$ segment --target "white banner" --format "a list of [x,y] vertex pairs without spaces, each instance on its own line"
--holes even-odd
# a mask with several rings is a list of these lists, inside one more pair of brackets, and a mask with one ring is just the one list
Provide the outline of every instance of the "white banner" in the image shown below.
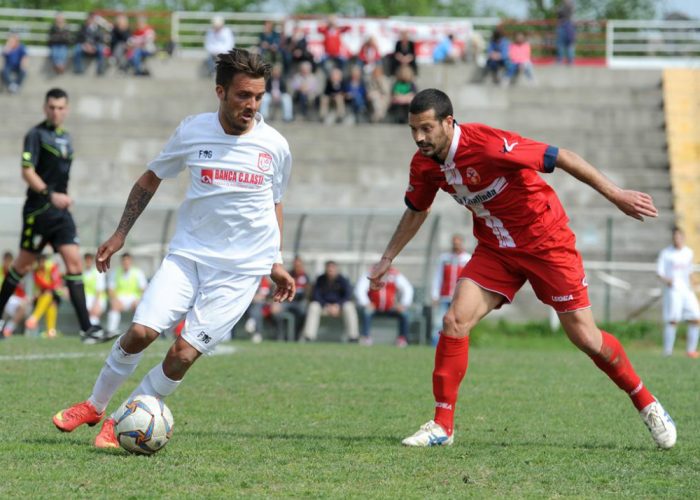
[[[434,47],[450,34],[453,34],[453,50],[457,57],[461,57],[464,53],[466,41],[472,36],[472,23],[465,20],[443,22],[423,23],[399,20],[368,18],[337,18],[338,27],[350,27],[341,36],[344,56],[349,57],[357,55],[363,43],[371,36],[375,37],[381,54],[385,55],[393,53],[401,32],[405,30],[409,32],[409,38],[414,42],[418,63],[431,63]],[[326,24],[326,19],[288,19],[285,23],[285,36],[291,35],[295,25],[301,27],[306,34],[309,50],[317,60],[321,59],[324,53],[323,44],[323,35],[318,32],[318,28]]]

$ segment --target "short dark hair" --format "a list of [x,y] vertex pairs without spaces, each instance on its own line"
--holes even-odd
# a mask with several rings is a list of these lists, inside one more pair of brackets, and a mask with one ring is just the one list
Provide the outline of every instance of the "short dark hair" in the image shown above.
[[94,259],[95,255],[94,254],[90,252],[85,252],[83,258],[84,256],[84,259],[90,258]]
[[60,88],[51,88],[46,94],[45,99],[45,103],[46,101],[47,103],[50,98],[57,99],[66,98],[64,99],[68,100],[68,96],[67,92]]
[[216,84],[227,89],[236,74],[242,73],[254,78],[261,78],[268,79],[271,71],[271,65],[265,61],[259,54],[254,53],[241,49],[233,49],[226,53],[217,54],[216,67]]
[[448,95],[438,89],[430,88],[418,92],[411,102],[409,108],[409,113],[414,114],[419,114],[427,111],[431,109],[434,110],[435,116],[440,122],[448,116],[453,116],[453,107]]
[[121,256],[122,259],[128,258],[132,258],[132,255],[128,252],[124,252]]
[[683,235],[684,235],[684,232],[682,228],[678,226],[673,226],[672,230],[672,234],[674,234],[677,232]]

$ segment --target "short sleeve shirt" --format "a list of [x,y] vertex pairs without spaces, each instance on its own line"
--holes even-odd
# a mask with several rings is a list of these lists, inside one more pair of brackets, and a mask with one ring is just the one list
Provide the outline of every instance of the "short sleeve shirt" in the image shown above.
[[292,158],[287,141],[257,113],[253,130],[239,136],[229,135],[224,132],[216,113],[206,113],[185,118],[158,157],[147,166],[160,179],[173,178],[186,169],[191,180],[184,201],[179,209],[176,230],[170,245],[170,252],[209,266],[241,274],[256,275],[268,274],[280,248],[280,235],[274,205],[280,202],[287,186],[292,164]]
[[410,179],[405,198],[408,208],[420,211],[429,209],[439,189],[446,192],[458,203],[471,210],[474,222],[474,235],[480,243],[491,247],[524,249],[537,244],[554,228],[565,225],[568,221],[563,208],[553,189],[539,175],[553,171],[558,153],[558,148],[526,138],[514,133],[489,127],[481,124],[455,125],[453,140],[444,164],[416,152],[411,162]]
[[679,249],[673,246],[669,246],[661,251],[657,260],[657,274],[672,281],[672,288],[676,290],[692,290],[691,276],[693,272],[694,253],[690,247],[684,246]]

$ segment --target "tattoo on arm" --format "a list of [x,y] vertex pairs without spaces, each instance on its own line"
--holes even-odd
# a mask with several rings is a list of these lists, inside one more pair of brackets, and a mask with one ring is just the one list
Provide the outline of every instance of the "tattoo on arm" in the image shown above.
[[116,231],[118,233],[125,237],[148,204],[154,193],[145,189],[137,183],[133,187],[130,193],[120,221]]

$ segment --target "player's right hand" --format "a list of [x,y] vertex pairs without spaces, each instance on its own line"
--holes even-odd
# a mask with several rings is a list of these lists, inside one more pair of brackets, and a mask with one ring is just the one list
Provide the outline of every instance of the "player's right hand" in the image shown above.
[[370,289],[375,290],[381,289],[385,284],[383,280],[384,276],[390,268],[392,263],[390,259],[384,257],[372,267],[368,275],[368,278],[370,282]]
[[110,269],[110,258],[124,246],[124,239],[122,236],[115,233],[98,248],[96,256],[96,267],[98,271],[103,273]]

